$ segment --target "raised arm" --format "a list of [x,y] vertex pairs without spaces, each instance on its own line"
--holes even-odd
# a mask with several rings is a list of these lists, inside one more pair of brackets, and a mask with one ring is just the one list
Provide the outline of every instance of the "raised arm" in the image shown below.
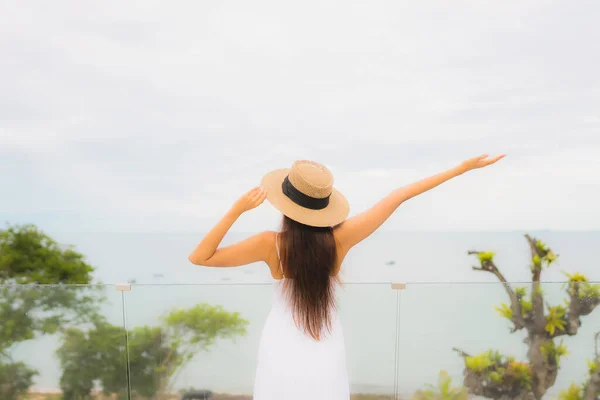
[[464,161],[456,167],[435,175],[426,178],[395,190],[369,209],[353,217],[348,219],[335,229],[336,238],[344,251],[348,250],[369,236],[379,228],[394,212],[403,202],[432,189],[451,179],[471,170],[481,168],[493,164],[505,156],[501,155],[489,159],[487,154]]
[[188,257],[189,261],[196,265],[220,267],[231,267],[249,264],[254,262],[263,261],[267,261],[269,254],[269,243],[273,243],[272,234],[268,232],[260,233],[233,245],[220,248],[221,241],[234,223],[243,213],[259,206],[266,199],[266,190],[257,187],[253,189],[240,198],[227,213],[209,232],[196,247]]

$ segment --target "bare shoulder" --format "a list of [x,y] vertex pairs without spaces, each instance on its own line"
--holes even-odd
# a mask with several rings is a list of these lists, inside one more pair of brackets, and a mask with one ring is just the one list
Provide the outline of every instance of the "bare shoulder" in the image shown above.
[[335,270],[336,276],[340,272],[343,262],[351,247],[347,246],[344,242],[343,232],[338,229],[342,226],[339,225],[335,227],[333,231],[336,244],[337,260],[337,264]]
[[276,247],[277,232],[271,231],[264,231],[257,234],[258,242],[261,247],[262,247],[270,254]]
[[263,241],[266,243],[272,242],[273,244],[278,232],[272,231],[264,231],[262,232],[257,234],[261,239],[261,241]]
[[333,232],[334,236],[338,249],[338,253],[345,255],[349,250],[352,246],[349,245],[348,236],[348,230],[346,221],[338,225],[333,228]]

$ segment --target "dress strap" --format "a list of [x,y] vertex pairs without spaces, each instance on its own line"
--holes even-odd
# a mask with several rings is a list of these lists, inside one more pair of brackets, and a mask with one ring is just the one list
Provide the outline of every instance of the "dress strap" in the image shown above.
[[277,255],[279,263],[281,274],[282,272],[282,276],[284,276],[283,269],[281,261],[279,246],[279,242],[278,237],[279,237],[279,233],[280,232],[276,233],[276,243],[275,241]]

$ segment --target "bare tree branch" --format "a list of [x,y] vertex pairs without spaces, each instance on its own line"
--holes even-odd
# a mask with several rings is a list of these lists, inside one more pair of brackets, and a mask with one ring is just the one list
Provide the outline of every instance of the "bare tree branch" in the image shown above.
[[457,348],[453,348],[452,350],[459,354],[462,358],[470,357],[470,355],[462,350]]
[[[487,260],[482,262],[482,266],[480,267],[472,266],[473,270],[489,272],[495,275],[497,278],[503,285],[509,297],[511,305],[512,316],[511,320],[514,325],[514,331],[522,329],[526,326],[526,322],[523,316],[522,308],[516,293],[506,279],[492,260]],[[482,253],[479,251],[468,251],[468,255],[478,255]]]

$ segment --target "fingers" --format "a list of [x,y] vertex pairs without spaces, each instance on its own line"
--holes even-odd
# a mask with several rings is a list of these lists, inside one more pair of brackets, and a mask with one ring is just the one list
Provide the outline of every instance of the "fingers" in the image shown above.
[[258,205],[262,203],[266,198],[267,196],[267,192],[265,188],[261,187],[257,187],[253,189],[250,191],[251,195],[249,197],[250,202],[254,205]]
[[259,186],[252,188],[247,194],[248,197],[252,197],[256,195],[260,191],[261,187]]
[[471,169],[476,169],[488,166],[495,163],[506,156],[505,154],[501,154],[495,157],[489,158],[489,154],[483,154],[466,161],[465,164]]
[[245,212],[257,207],[264,202],[267,196],[267,192],[265,188],[259,186],[253,188],[246,193],[235,203],[234,207],[241,213]]
[[260,196],[258,200],[260,205],[267,197],[268,193],[266,189],[264,187],[262,193]]
[[506,156],[505,154],[501,154],[488,160],[486,160],[486,164],[489,165],[496,163],[498,161]]
[[266,189],[259,187],[258,189],[253,196],[253,200],[257,200],[261,198],[266,195]]
[[246,193],[245,197],[250,201],[251,201],[256,198],[262,194],[262,189],[259,185],[258,187],[255,187],[248,192]]

